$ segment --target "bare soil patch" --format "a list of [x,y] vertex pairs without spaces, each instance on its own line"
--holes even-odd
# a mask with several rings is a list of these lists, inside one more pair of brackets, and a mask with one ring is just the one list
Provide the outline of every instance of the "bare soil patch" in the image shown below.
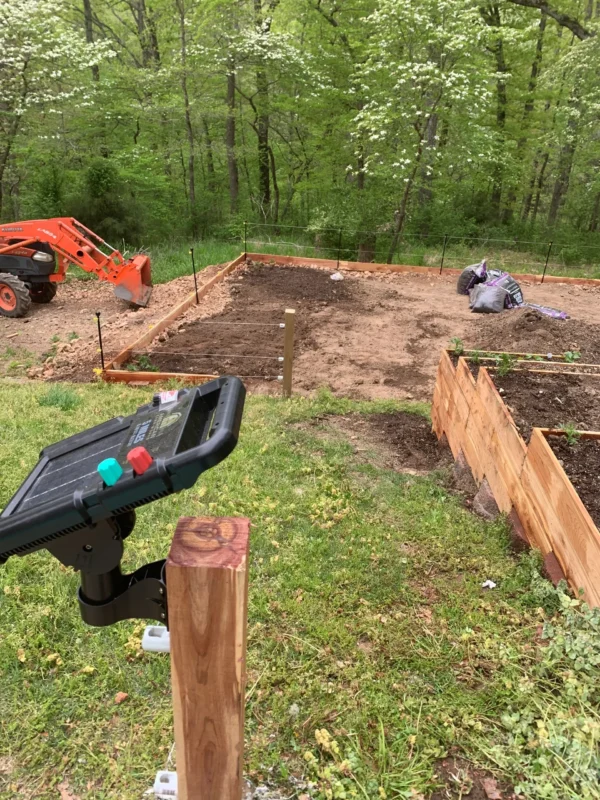
[[[29,315],[20,319],[10,319],[0,316],[0,374],[24,375],[51,380],[67,380],[87,382],[94,379],[94,368],[100,368],[98,345],[96,311],[101,313],[103,341],[106,359],[113,357],[166,314],[171,307],[180,302],[193,291],[193,277],[187,276],[154,287],[150,305],[144,309],[131,309],[127,304],[115,297],[111,284],[94,280],[71,279],[59,286],[55,301],[46,305],[32,304]],[[216,286],[202,306],[202,314],[217,310],[225,303]],[[200,285],[207,281],[222,265],[210,266],[199,274]]]
[[457,757],[449,757],[436,762],[436,776],[444,784],[443,788],[437,790],[430,796],[429,800],[460,800],[464,798],[470,800],[513,800],[515,795],[511,787],[504,782],[497,779],[490,772],[480,769],[464,759]]
[[[369,399],[386,398],[431,399],[440,351],[455,336],[461,338],[467,348],[545,352],[579,349],[586,361],[600,360],[600,290],[559,284],[523,285],[526,300],[563,308],[573,317],[565,322],[541,317],[531,310],[507,311],[500,315],[474,315],[469,311],[467,298],[457,295],[455,277],[432,274],[345,273],[343,282],[330,281],[331,269],[251,265],[238,270],[217,286],[166,333],[148,357],[161,370],[268,376],[280,373],[283,333],[278,327],[264,328],[254,325],[232,326],[234,322],[270,324],[281,322],[285,307],[297,308],[297,328],[294,391],[309,392],[326,385],[338,395]],[[0,318],[0,373],[49,379],[90,381],[99,365],[95,311],[102,313],[105,348],[109,356],[120,352],[191,292],[194,280],[189,276],[155,288],[150,308],[133,311],[114,297],[110,284],[75,279],[60,287],[54,304],[33,306],[31,314],[23,320]],[[275,381],[251,380],[248,384],[253,391],[280,391]],[[216,273],[219,264],[200,273],[201,284]],[[192,323],[199,320],[221,323],[213,326]],[[224,354],[216,358],[199,354]]]
[[564,436],[549,436],[548,442],[557,458],[563,467],[579,496],[596,525],[600,528],[600,496],[598,492],[598,477],[600,473],[600,441],[580,439],[576,444],[570,445]]
[[348,281],[332,282],[328,273],[307,268],[279,268],[255,263],[227,279],[230,297],[229,306],[219,314],[189,323],[174,337],[154,348],[150,356],[152,365],[160,370],[187,373],[230,373],[251,379],[257,376],[275,379],[281,372],[282,365],[278,358],[283,356],[283,331],[279,325],[283,323],[285,308],[296,309],[295,346],[296,357],[317,349],[313,333],[313,317],[323,309],[332,308],[341,309],[350,318],[361,309],[361,286]]
[[431,429],[431,424],[428,419],[420,415],[399,411],[390,413],[361,414],[327,417],[327,424],[343,434],[352,442],[356,454],[366,460],[373,461],[379,466],[410,474],[424,474],[447,467],[454,462],[450,449],[441,444]]
[[515,371],[504,377],[493,374],[493,379],[512,415],[514,421],[523,438],[528,442],[533,427],[557,428],[565,424],[572,423],[580,430],[600,430],[600,378],[571,375],[540,374]]

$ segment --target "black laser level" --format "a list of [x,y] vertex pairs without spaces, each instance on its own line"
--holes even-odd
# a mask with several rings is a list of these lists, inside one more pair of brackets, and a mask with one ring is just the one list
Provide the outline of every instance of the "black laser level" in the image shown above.
[[156,394],[151,404],[141,406],[133,416],[115,418],[45,448],[37,465],[0,515],[0,565],[11,556],[21,556],[45,548],[63,563],[82,573],[79,600],[82,619],[90,625],[103,626],[125,619],[139,617],[168,622],[168,605],[163,560],[148,564],[128,575],[122,574],[120,564],[124,549],[123,542],[134,530],[136,508],[194,485],[200,474],[226,458],[237,444],[246,390],[238,378],[222,377],[198,387]]

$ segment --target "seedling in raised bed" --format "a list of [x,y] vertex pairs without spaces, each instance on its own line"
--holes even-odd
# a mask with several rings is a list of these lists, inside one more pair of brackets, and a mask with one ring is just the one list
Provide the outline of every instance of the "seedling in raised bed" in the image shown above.
[[458,337],[454,337],[450,339],[450,343],[454,346],[454,355],[459,356],[463,355],[464,351],[464,344],[462,340]]
[[575,446],[579,441],[581,437],[581,433],[577,430],[577,426],[572,422],[559,425],[559,429],[564,432],[567,444],[571,446]]
[[473,364],[476,365],[480,365],[483,356],[482,352],[478,350],[474,350],[471,354],[470,358]]
[[152,364],[150,358],[146,355],[139,355],[136,360],[127,365],[127,371],[134,371],[157,372],[159,371],[159,368]]
[[502,377],[506,376],[514,370],[516,363],[515,358],[510,354],[505,352],[498,355],[496,359],[496,363],[497,367],[498,375]]
[[544,360],[542,356],[535,354],[526,354],[525,358],[526,360],[539,362]]
[[567,351],[563,353],[566,363],[573,363],[580,359],[581,355],[579,351]]

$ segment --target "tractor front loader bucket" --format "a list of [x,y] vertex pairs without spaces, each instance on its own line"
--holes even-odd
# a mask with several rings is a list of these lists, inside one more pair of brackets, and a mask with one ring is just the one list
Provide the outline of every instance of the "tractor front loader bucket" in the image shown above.
[[148,256],[144,255],[136,255],[128,262],[127,266],[120,271],[114,291],[117,297],[139,307],[146,307],[149,303],[152,292],[152,286],[150,260]]

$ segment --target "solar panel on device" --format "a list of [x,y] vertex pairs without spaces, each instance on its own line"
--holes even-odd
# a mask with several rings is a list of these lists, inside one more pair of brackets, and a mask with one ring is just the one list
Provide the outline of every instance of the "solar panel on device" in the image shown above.
[[123,431],[118,431],[110,435],[50,460],[35,483],[18,506],[19,511],[30,509],[46,502],[59,500],[63,497],[71,497],[75,488],[83,489],[88,488],[88,483],[98,481],[97,467],[99,462],[107,458],[116,457],[121,447],[123,436]]

